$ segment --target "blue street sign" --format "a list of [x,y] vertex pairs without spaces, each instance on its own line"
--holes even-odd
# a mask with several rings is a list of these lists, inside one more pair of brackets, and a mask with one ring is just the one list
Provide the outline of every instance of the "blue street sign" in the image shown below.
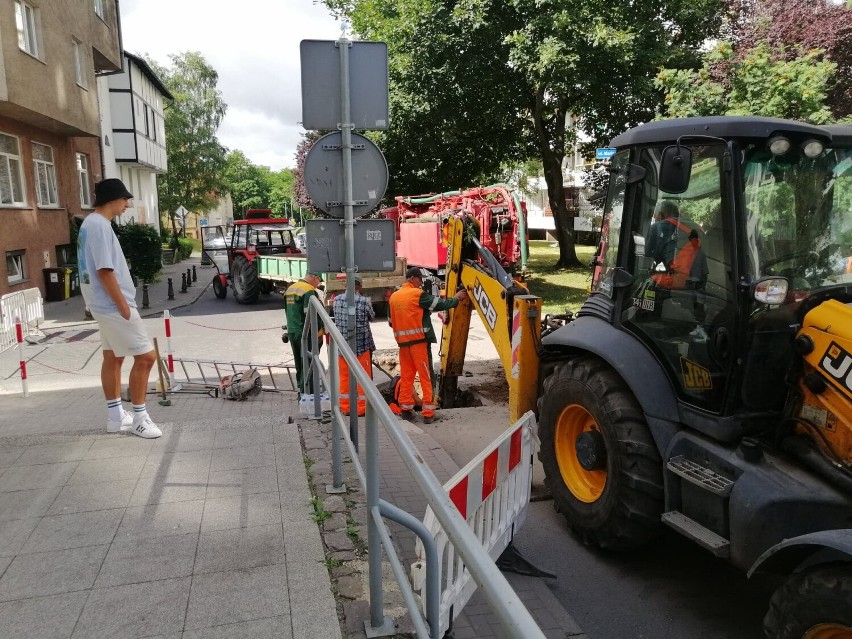
[[616,152],[616,148],[597,148],[595,158],[597,160],[609,160]]

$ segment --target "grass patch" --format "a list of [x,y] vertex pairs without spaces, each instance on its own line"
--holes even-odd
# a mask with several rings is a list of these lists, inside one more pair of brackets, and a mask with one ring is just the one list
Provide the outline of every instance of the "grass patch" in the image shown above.
[[[558,269],[554,267],[559,257],[559,248],[552,242],[544,240],[529,241],[528,278],[529,292],[542,298],[543,314],[563,313],[567,309],[576,312],[588,296],[591,282],[592,270],[586,266],[568,269]],[[583,264],[588,264],[594,252],[594,246],[577,245],[576,250],[579,261]]]
[[325,510],[323,500],[315,496],[311,501],[313,509],[312,518],[317,524],[321,524],[333,515],[331,512]]

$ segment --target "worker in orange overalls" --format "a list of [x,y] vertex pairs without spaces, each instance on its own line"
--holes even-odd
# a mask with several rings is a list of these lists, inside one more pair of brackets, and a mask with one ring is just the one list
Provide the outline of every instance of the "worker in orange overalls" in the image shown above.
[[[374,339],[371,330],[370,321],[375,318],[375,313],[370,300],[361,295],[362,281],[361,275],[355,273],[354,277],[355,297],[354,295],[355,310],[356,355],[362,367],[372,380],[372,354],[375,349]],[[340,400],[339,404],[342,413],[347,416],[350,411],[350,390],[349,369],[343,357],[338,357]],[[346,295],[343,293],[336,296],[333,301],[332,307],[335,323],[340,332],[346,335],[348,331],[348,320]],[[363,389],[359,383],[357,387],[357,416],[365,416],[366,401]]]
[[422,413],[425,423],[431,423],[435,415],[435,409],[431,375],[431,359],[430,344],[437,342],[430,318],[431,312],[448,310],[457,306],[460,301],[467,298],[467,291],[461,290],[452,299],[443,300],[422,291],[422,274],[419,268],[411,267],[406,272],[406,283],[389,298],[390,320],[396,341],[399,346],[400,374],[399,406],[402,418],[410,421],[413,417],[415,376],[419,378],[422,391]]

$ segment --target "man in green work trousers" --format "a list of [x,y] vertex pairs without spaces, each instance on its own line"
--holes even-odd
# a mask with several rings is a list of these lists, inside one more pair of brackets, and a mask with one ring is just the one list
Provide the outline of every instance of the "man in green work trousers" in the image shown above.
[[[285,293],[285,308],[288,338],[294,355],[298,389],[300,393],[305,393],[301,343],[303,330],[311,298],[317,296],[317,288],[321,282],[320,278],[316,273],[308,272],[303,278],[290,286]],[[323,333],[321,323],[317,334],[322,339]]]

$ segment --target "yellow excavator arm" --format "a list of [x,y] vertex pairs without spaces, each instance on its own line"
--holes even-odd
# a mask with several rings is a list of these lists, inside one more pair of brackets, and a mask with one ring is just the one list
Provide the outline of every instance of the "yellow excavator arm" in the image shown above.
[[526,412],[535,408],[538,390],[541,299],[531,295],[504,271],[497,260],[472,237],[467,242],[475,246],[481,259],[464,259],[465,221],[451,216],[446,220],[448,248],[445,294],[449,298],[462,288],[468,292],[468,298],[449,311],[442,331],[440,369],[438,384],[438,396],[442,407],[449,408],[455,405],[459,377],[463,371],[472,310],[477,311],[500,357],[509,387],[509,419],[512,424]]

